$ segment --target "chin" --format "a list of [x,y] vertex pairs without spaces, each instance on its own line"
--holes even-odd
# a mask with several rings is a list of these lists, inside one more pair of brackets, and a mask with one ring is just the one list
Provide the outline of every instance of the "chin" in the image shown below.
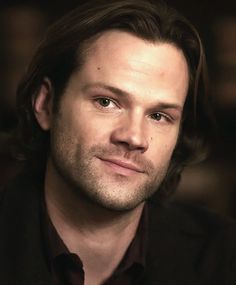
[[124,197],[121,200],[121,196],[117,197],[110,197],[112,196],[106,197],[98,195],[90,195],[86,197],[88,198],[87,199],[94,204],[99,207],[110,211],[121,212],[126,212],[131,211],[140,206],[144,203],[146,199],[145,198],[137,197],[132,197],[134,198],[128,197]]
[[100,204],[102,207],[110,211],[121,212],[128,212],[133,210],[140,206],[140,205],[144,203],[143,202],[137,203],[136,204],[132,203],[119,203],[115,202],[117,203],[106,203]]

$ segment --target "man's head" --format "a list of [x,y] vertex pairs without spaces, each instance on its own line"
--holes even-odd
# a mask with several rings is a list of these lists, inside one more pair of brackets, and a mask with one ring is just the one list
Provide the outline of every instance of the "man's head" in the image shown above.
[[[185,164],[195,156],[200,137],[198,133],[203,114],[200,114],[204,105],[204,56],[198,35],[192,26],[174,11],[161,4],[152,4],[148,1],[131,1],[92,2],[74,11],[51,28],[46,36],[34,58],[27,74],[18,91],[18,105],[23,133],[30,154],[35,158],[44,157],[44,164],[48,156],[55,169],[74,187],[85,189],[90,197],[110,207],[113,202],[115,209],[131,208],[150,196],[160,186],[162,191],[168,183],[173,183]],[[162,183],[167,172],[167,178]]]

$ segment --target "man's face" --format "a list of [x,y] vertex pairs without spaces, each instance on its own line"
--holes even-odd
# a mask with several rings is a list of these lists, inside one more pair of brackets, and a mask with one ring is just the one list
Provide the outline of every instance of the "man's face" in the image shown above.
[[105,33],[93,43],[82,69],[73,74],[63,95],[60,102],[59,111],[54,115],[51,127],[51,151],[50,158],[57,174],[66,182],[70,189],[82,193],[90,200],[103,207],[119,211],[132,209],[139,205],[155,192],[165,176],[179,133],[182,112],[188,88],[188,67],[183,53],[173,45],[168,43],[151,43],[138,38],[128,33],[114,30]]

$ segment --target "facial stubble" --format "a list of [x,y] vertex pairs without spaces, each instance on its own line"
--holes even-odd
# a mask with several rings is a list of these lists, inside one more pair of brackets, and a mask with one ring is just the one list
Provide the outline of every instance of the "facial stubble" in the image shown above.
[[[100,144],[93,145],[88,149],[81,138],[82,143],[69,135],[65,128],[62,127],[62,123],[57,122],[51,131],[51,152],[50,156],[52,161],[53,166],[60,177],[65,183],[69,191],[73,191],[74,195],[79,199],[84,199],[98,206],[114,211],[129,211],[134,209],[154,194],[158,189],[166,174],[169,163],[162,163],[157,170],[152,162],[143,157],[139,154],[126,151],[118,146],[114,145],[105,146]],[[135,174],[137,177],[128,177],[115,173],[103,172],[100,167],[102,162],[98,160],[105,157],[124,157],[128,158],[134,163],[144,170],[144,172]]]

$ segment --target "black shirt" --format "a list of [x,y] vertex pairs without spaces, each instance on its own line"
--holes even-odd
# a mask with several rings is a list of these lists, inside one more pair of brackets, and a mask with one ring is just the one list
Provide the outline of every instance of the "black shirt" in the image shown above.
[[[84,285],[84,273],[82,261],[78,255],[69,251],[57,232],[50,219],[46,210],[45,203],[43,203],[42,220],[42,233],[43,243],[45,247],[49,269],[52,275],[53,285],[60,285],[64,284],[73,285]],[[124,285],[139,284],[139,278],[144,273],[145,265],[146,247],[147,233],[146,226],[148,211],[147,207],[145,205],[141,218],[136,234],[126,252],[124,257],[112,275],[103,285]]]

